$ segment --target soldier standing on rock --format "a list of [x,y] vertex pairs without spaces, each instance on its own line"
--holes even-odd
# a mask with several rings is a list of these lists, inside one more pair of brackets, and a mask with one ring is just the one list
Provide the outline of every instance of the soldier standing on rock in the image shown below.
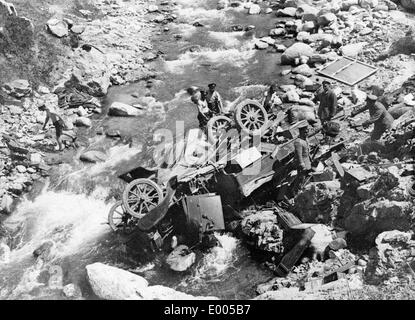
[[357,114],[369,109],[370,119],[363,123],[362,126],[366,128],[367,127],[372,124],[374,124],[374,129],[371,134],[371,139],[375,141],[379,140],[385,131],[391,129],[394,119],[390,113],[386,109],[384,105],[378,101],[378,97],[374,95],[369,95],[366,101],[366,105],[362,108],[352,112],[351,116],[355,116]]
[[311,165],[310,150],[309,145],[307,140],[308,130],[308,124],[306,120],[303,124],[299,126],[299,137],[295,140],[294,144],[295,150],[295,157],[297,168],[298,174],[297,181],[297,186],[301,186],[312,169]]
[[320,100],[320,104],[318,110],[318,116],[321,121],[323,126],[329,121],[330,121],[337,112],[337,98],[335,92],[331,88],[330,82],[326,81],[323,81],[322,86],[322,91],[317,93],[314,99],[315,102]]
[[214,115],[223,114],[223,105],[222,100],[220,94],[215,90],[216,88],[216,83],[212,83],[208,85],[209,90],[206,97],[207,103],[210,110]]

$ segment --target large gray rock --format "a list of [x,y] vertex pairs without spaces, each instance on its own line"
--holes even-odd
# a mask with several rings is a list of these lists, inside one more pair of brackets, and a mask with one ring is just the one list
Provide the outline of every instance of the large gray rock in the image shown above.
[[261,10],[260,6],[256,4],[252,4],[249,9],[248,12],[251,15],[255,15],[260,13],[261,11]]
[[356,57],[364,48],[368,43],[366,42],[360,42],[358,43],[348,44],[344,46],[341,47],[340,50],[343,56],[345,56]]
[[117,116],[130,117],[139,116],[145,113],[141,110],[127,104],[126,104],[119,102],[113,102],[110,107],[108,113],[111,116]]
[[294,63],[296,59],[300,59],[301,56],[305,56],[310,57],[314,54],[314,50],[308,45],[304,43],[295,43],[284,52],[281,57],[281,64],[292,64]]
[[4,87],[5,91],[10,95],[17,98],[21,98],[28,95],[32,92],[32,89],[30,84],[27,80],[23,79],[19,79],[5,84]]
[[48,30],[54,35],[57,37],[61,38],[67,36],[69,32],[67,23],[61,20],[54,18],[48,20],[47,23]]
[[87,273],[87,277],[93,291],[99,298],[109,300],[189,300],[204,299],[217,300],[217,297],[195,297],[175,290],[167,287],[157,285],[155,286],[148,286],[147,280],[142,277],[121,269],[100,263],[95,263],[86,266]]
[[75,119],[74,124],[75,126],[82,127],[91,127],[92,125],[92,120],[86,117],[79,117]]
[[82,88],[83,91],[93,96],[105,96],[110,85],[110,81],[111,71],[110,64],[105,54],[93,47],[88,50],[85,50],[81,48],[76,49],[74,53],[73,59],[75,62],[71,72],[71,77],[70,81]]
[[30,47],[34,44],[34,27],[31,21],[27,18],[18,16],[17,12],[13,4],[7,2],[3,0],[0,0],[0,34],[3,41],[1,41],[2,45],[7,45],[12,44],[18,47],[26,49]]
[[355,205],[345,220],[345,228],[354,235],[363,235],[368,234],[371,232],[377,232],[377,233],[393,229],[405,231],[410,229],[413,212],[413,208],[410,202],[403,202],[384,200],[378,201],[372,204],[370,199],[366,201],[362,202]]
[[94,163],[98,162],[102,162],[106,161],[108,157],[107,156],[105,153],[95,150],[91,150],[84,153],[80,156],[80,160],[82,161]]

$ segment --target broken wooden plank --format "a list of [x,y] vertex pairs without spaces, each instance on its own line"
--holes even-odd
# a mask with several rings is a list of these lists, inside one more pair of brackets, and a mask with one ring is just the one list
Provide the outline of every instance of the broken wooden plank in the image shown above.
[[278,219],[284,229],[291,229],[293,226],[298,225],[302,223],[300,219],[290,212],[282,210],[281,210],[277,212]]
[[340,163],[340,158],[337,153],[333,152],[332,151],[331,158],[331,159],[334,165],[336,170],[341,177],[343,178],[345,173],[343,168],[341,164]]

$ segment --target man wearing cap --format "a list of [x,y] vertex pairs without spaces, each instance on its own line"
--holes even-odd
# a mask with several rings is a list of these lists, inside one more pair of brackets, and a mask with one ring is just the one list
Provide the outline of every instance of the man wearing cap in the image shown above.
[[354,111],[351,115],[353,116],[368,109],[370,114],[370,119],[362,124],[363,127],[367,127],[372,124],[374,124],[374,129],[371,134],[371,140],[379,140],[383,133],[387,130],[391,129],[394,120],[392,116],[386,109],[384,105],[377,100],[377,96],[373,95],[368,95],[366,102],[366,106],[361,109]]
[[223,106],[221,97],[219,93],[215,90],[216,86],[215,82],[210,84],[208,85],[208,89],[209,89],[207,94],[206,99],[208,106],[208,107],[212,112],[214,114],[222,114],[223,112]]
[[295,140],[294,144],[295,150],[295,157],[298,173],[298,184],[301,185],[309,172],[310,172],[311,168],[311,161],[308,140],[307,142],[308,127],[308,123],[305,121],[299,128],[299,137]]
[[331,90],[330,82],[326,81],[323,81],[322,86],[322,90],[317,92],[316,97],[315,95],[314,101],[321,101],[318,110],[318,116],[323,124],[331,120],[337,111],[337,99],[336,95],[333,90]]

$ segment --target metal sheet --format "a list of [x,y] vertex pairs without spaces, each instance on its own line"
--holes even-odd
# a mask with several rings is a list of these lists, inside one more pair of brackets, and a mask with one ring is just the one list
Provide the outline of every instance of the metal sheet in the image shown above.
[[241,167],[243,169],[250,165],[261,158],[261,154],[256,147],[251,147],[253,148],[246,149],[241,151],[234,159]]
[[211,230],[224,230],[225,228],[223,213],[222,208],[221,197],[216,195],[212,196],[199,196],[199,204],[201,213],[202,221],[202,231]]
[[361,81],[377,72],[378,68],[375,67],[354,59],[349,57],[343,57],[335,61],[318,71],[318,73],[329,78],[333,79],[351,86],[355,85]]

